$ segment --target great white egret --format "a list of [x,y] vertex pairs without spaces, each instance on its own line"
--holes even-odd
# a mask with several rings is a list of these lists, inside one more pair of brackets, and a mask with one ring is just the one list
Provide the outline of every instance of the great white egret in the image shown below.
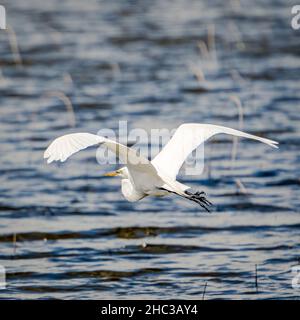
[[195,192],[188,186],[183,184],[175,179],[181,167],[190,153],[206,140],[217,134],[222,133],[257,140],[277,149],[277,142],[275,141],[242,132],[231,128],[209,124],[188,123],[180,125],[172,137],[164,147],[160,153],[151,161],[140,155],[138,155],[136,150],[104,137],[88,133],[75,133],[62,136],[54,140],[47,149],[44,154],[44,158],[48,158],[47,162],[59,161],[63,162],[73,154],[90,146],[103,144],[116,154],[116,156],[126,162],[125,166],[113,172],[106,174],[106,176],[121,176],[121,189],[124,196],[128,201],[133,202],[137,201],[147,196],[164,196],[171,193],[195,202],[208,211],[208,207],[212,204],[206,199],[204,192]]

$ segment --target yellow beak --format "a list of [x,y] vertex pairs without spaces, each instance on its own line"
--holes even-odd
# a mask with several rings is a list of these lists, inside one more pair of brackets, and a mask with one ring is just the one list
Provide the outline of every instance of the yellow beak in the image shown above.
[[111,171],[113,172],[109,172],[105,174],[104,175],[104,176],[113,177],[118,175],[118,172],[116,171]]

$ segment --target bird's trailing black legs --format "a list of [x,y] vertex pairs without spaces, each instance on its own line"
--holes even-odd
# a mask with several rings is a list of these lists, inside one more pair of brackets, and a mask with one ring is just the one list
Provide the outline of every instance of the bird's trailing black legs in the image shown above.
[[204,196],[206,195],[205,192],[201,191],[202,192],[198,191],[195,192],[191,190],[193,189],[189,189],[185,191],[185,193],[187,196],[186,198],[198,204],[208,212],[210,212],[209,207],[213,204]]
[[210,213],[211,212],[208,207],[212,205],[212,203],[204,196],[206,195],[205,192],[201,191],[193,191],[192,188],[188,189],[185,191],[183,192],[187,195],[185,196],[184,196],[173,191],[168,190],[164,188],[158,188],[161,190],[168,191],[169,193],[173,193],[192,201],[198,204],[208,212]]

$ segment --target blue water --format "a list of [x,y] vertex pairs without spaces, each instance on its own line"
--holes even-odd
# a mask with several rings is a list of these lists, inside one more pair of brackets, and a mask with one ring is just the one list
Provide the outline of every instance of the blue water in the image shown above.
[[[300,56],[299,32],[290,27],[292,1],[201,1],[183,0],[123,1],[75,1],[7,0],[2,2],[6,7],[10,32],[0,31],[0,263],[7,270],[7,288],[0,291],[0,298],[19,299],[53,299],[166,298],[201,299],[206,285],[205,299],[298,299],[300,291],[292,288],[292,267],[299,264],[300,234],[299,198],[300,172],[299,158]],[[236,128],[240,126],[238,109],[231,99],[241,100],[243,111],[243,130],[279,141],[280,149],[276,150],[259,143],[243,140],[238,143],[236,160],[232,162],[232,138],[216,136],[205,146],[206,166],[202,176],[181,176],[181,181],[205,192],[215,207],[210,215],[194,204],[173,196],[167,199],[148,198],[136,203],[128,203],[121,197],[119,179],[102,178],[111,167],[97,165],[95,148],[77,154],[63,165],[46,165],[42,154],[51,140],[62,134],[79,131],[95,133],[102,128],[117,129],[119,120],[127,120],[130,128],[175,128],[186,121],[213,123]],[[63,101],[57,97],[58,92],[66,95],[74,106],[75,120]],[[258,287],[254,286],[256,265]],[[14,32],[17,38],[17,49],[14,40]]]

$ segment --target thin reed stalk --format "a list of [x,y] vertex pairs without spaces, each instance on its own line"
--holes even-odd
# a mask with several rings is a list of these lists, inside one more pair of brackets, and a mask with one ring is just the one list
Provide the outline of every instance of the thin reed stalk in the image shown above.
[[255,284],[256,292],[258,292],[258,273],[257,264],[255,264]]
[[64,104],[68,113],[70,116],[70,125],[71,127],[75,127],[76,125],[76,119],[74,109],[71,101],[63,92],[59,91],[49,91],[51,92],[47,92],[45,95],[49,97],[55,97],[61,100]]
[[205,283],[202,296],[202,300],[205,300],[206,289],[207,287],[207,282],[205,282]]
[[198,47],[200,51],[201,56],[205,59],[209,59],[210,57],[209,51],[207,45],[203,40],[199,40],[197,44]]
[[[243,108],[240,100],[239,97],[235,96],[231,96],[230,99],[236,106],[238,110],[238,118],[239,130],[243,130],[244,122],[244,117]],[[238,144],[238,137],[233,137],[233,143],[231,155],[231,166],[233,167],[234,164],[236,160]]]
[[216,48],[215,31],[215,26],[214,24],[210,24],[208,27],[207,39],[208,47],[209,52],[210,56],[215,63],[216,67],[218,64],[218,62]]
[[13,254],[16,255],[17,245],[17,236],[15,232],[13,235]]
[[194,64],[190,64],[189,67],[189,68],[196,78],[199,83],[204,82],[205,80],[205,76],[203,71],[200,66],[198,66]]
[[14,61],[16,65],[17,66],[22,68],[23,67],[23,63],[21,55],[19,48],[17,37],[15,32],[12,26],[10,25],[8,25],[6,30],[8,34],[8,37],[12,54],[13,54]]
[[248,193],[248,192],[244,185],[240,179],[236,179],[235,182],[238,188],[239,192],[245,195],[249,194]]

